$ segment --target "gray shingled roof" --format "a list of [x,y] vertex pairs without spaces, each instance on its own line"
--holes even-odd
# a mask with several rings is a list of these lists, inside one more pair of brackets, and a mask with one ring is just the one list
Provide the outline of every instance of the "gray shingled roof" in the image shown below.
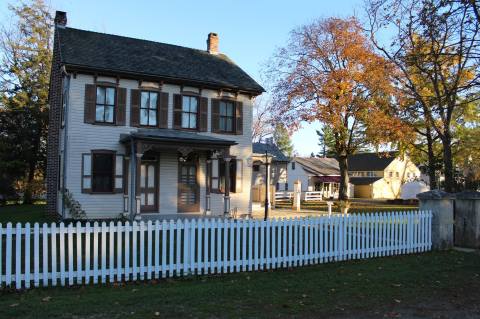
[[289,159],[276,145],[272,144],[264,143],[260,143],[256,142],[258,143],[252,143],[252,149],[254,154],[266,154],[264,153],[268,151],[269,155],[272,155],[274,161],[281,162],[289,162]]
[[129,134],[120,134],[120,142],[127,142],[131,137],[139,139],[173,142],[187,142],[203,144],[222,145],[228,146],[237,144],[237,142],[229,140],[217,138],[212,136],[199,134],[195,132],[190,132],[178,130],[170,129],[139,129],[136,131],[134,131]]
[[350,183],[354,185],[369,185],[381,179],[383,177],[350,177],[349,180]]
[[386,153],[360,153],[349,156],[348,159],[349,171],[382,171],[394,160],[396,156],[396,152],[388,152]]
[[94,70],[115,71],[130,74],[157,77],[167,80],[169,79],[190,81],[201,84],[234,89],[259,94],[265,90],[254,80],[224,54],[211,54],[206,51],[162,43],[76,29],[67,27],[57,29],[60,42],[61,61],[68,66],[88,68]]
[[294,160],[301,165],[302,165],[305,170],[313,174],[322,176],[323,175],[336,175],[334,176],[340,175],[339,165],[337,160],[334,158],[329,158],[307,157],[296,157]]

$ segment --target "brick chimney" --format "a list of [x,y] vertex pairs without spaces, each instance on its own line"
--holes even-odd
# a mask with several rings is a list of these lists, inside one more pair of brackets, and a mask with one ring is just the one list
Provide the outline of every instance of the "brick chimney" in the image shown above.
[[62,11],[56,11],[55,18],[54,17],[54,22],[56,26],[61,26],[65,27],[67,23],[67,13]]
[[208,34],[207,45],[207,51],[211,54],[218,54],[218,37],[217,33],[214,33],[212,32]]

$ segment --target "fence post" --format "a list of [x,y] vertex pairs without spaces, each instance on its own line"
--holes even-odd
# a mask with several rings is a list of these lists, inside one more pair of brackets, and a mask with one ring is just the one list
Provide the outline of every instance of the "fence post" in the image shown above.
[[432,249],[443,250],[453,248],[454,208],[454,197],[452,194],[439,190],[430,191],[418,194],[417,197],[419,200],[419,210],[430,211],[432,212]]
[[300,211],[301,207],[301,182],[298,178],[294,183],[293,205],[293,210],[298,211]]

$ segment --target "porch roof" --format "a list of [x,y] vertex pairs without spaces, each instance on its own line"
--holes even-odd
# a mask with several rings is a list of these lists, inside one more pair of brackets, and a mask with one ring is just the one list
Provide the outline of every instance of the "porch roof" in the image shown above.
[[238,144],[237,142],[233,141],[214,137],[193,132],[169,129],[138,129],[137,131],[133,131],[129,134],[120,134],[120,143],[129,143],[131,139],[139,141],[182,144],[191,144],[207,146],[223,147],[227,147]]

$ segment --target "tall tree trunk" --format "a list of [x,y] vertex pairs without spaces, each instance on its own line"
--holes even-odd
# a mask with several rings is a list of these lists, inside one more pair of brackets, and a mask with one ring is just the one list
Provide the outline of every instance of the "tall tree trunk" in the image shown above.
[[25,186],[24,198],[23,203],[26,204],[33,204],[33,189],[34,185],[35,173],[37,166],[38,158],[39,158],[38,154],[40,147],[42,132],[41,126],[38,121],[33,132],[36,132],[35,137],[32,142],[32,148],[30,157],[28,165],[28,169],[27,182]]
[[35,169],[36,165],[35,164],[35,160],[31,159],[29,165],[27,179],[25,187],[23,202],[25,204],[32,204],[33,202],[33,185],[35,174]]
[[445,130],[445,132],[441,139],[442,140],[443,152],[444,176],[445,174],[445,192],[455,192],[455,186],[453,166],[453,162],[451,144],[451,136],[449,130]]
[[340,172],[339,198],[339,200],[348,200],[348,185],[349,181],[348,172],[348,158],[346,155],[342,155],[338,157]]
[[439,188],[438,187],[436,177],[436,160],[433,148],[434,141],[433,140],[430,127],[427,127],[427,143],[428,151],[427,149],[428,157],[428,172],[430,188],[431,190]]

